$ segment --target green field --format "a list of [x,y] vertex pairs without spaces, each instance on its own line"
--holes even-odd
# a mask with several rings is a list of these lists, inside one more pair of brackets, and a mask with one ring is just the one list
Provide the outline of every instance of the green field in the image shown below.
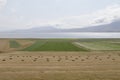
[[82,47],[79,46],[79,47],[72,44],[72,42],[68,41],[36,41],[36,43],[32,45],[31,46],[24,49],[22,50],[27,51],[88,51],[86,48]]
[[120,49],[120,39],[36,39],[33,41],[35,41],[33,44],[29,44],[31,45],[24,47],[26,46],[22,46],[15,40],[11,40],[9,41],[10,45],[10,48],[17,48],[21,47],[22,49],[20,50],[25,51],[97,51],[95,50],[104,51],[102,50],[107,51],[107,50],[111,51],[109,50],[113,51],[111,50],[116,51],[116,50],[119,51]]
[[89,40],[90,39],[86,40],[83,41],[83,40],[78,41],[79,45],[87,48],[93,50],[120,50],[120,40],[118,39],[95,39],[91,40],[93,39]]
[[10,45],[10,48],[19,48],[21,45],[17,42],[15,40],[11,40],[9,41]]

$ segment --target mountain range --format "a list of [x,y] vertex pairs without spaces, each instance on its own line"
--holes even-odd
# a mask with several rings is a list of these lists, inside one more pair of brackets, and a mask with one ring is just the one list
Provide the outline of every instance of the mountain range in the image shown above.
[[112,23],[101,25],[95,26],[91,26],[84,28],[80,28],[66,29],[60,29],[53,26],[41,26],[43,27],[40,26],[29,29],[24,29],[26,30],[22,29],[24,30],[17,30],[11,31],[9,32],[18,33],[47,33],[62,32],[120,32],[120,20],[115,20],[117,21],[113,21]]
[[120,32],[120,20],[117,20],[109,24],[100,25],[96,26],[92,26],[84,28],[81,28],[71,29],[67,31],[74,32]]

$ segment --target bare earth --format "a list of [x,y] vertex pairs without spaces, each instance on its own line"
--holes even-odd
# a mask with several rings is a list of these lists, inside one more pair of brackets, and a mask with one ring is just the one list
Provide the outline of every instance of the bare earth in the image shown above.
[[7,51],[9,48],[9,40],[4,39],[6,40],[2,39],[0,39],[0,51]]
[[109,51],[104,52],[14,52],[4,53],[0,54],[0,80],[120,80],[120,52],[118,51]]

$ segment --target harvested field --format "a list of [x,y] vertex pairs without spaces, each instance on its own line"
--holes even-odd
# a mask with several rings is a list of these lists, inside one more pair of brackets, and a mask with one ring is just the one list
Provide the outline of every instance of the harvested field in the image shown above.
[[1,54],[0,57],[0,65],[1,63],[0,70],[0,80],[119,80],[120,78],[120,53],[118,52],[96,52],[56,52],[15,52],[13,53]]
[[3,52],[8,50],[9,48],[9,40],[7,40],[1,39],[0,42],[0,52]]

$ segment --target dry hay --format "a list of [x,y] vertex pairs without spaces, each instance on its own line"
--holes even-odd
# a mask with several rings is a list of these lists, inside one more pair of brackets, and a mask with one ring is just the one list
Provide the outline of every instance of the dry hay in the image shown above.
[[2,52],[6,51],[10,48],[9,45],[9,40],[0,40],[0,52]]
[[28,80],[120,80],[120,59],[119,52],[82,52],[84,53],[80,52],[26,52],[22,51],[24,52],[13,52],[6,54],[0,54],[0,65],[1,63],[0,70],[0,80],[23,80],[21,79]]
[[[47,64],[52,65],[56,64],[54,65],[72,65],[70,64],[78,65],[80,64],[81,66],[81,63],[85,63],[86,65],[93,64],[102,64],[109,63],[111,64],[115,62],[115,64],[120,62],[120,57],[118,53],[108,53],[102,52],[104,53],[100,52],[100,53],[95,52],[97,53],[93,52],[89,52],[89,55],[88,52],[83,52],[85,53],[80,54],[80,52],[26,52],[22,51],[20,52],[12,52],[8,54],[7,53],[5,54],[1,54],[0,59],[0,63],[2,63],[2,59],[4,62],[5,60],[7,64],[21,64],[25,65],[29,64],[33,65],[37,64],[37,65],[41,64],[39,65],[45,65]],[[49,61],[50,63],[50,64],[48,63]],[[59,62],[61,63],[58,63]]]

